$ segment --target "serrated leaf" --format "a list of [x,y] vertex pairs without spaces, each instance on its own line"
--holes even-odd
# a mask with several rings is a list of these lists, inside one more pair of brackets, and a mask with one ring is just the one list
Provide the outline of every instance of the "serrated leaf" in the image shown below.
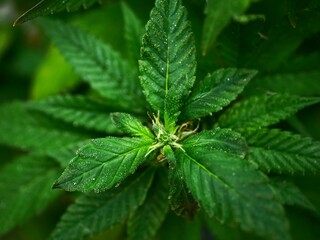
[[77,153],[77,157],[74,158],[54,185],[57,188],[62,188],[68,191],[75,191],[88,192],[92,191],[99,192],[109,189],[114,186],[121,183],[126,177],[135,172],[139,165],[146,161],[146,155],[152,143],[151,140],[136,138],[124,138],[106,137],[108,138],[94,139],[88,144],[81,148]]
[[137,84],[135,80],[135,74],[132,70],[127,62],[116,52],[109,46],[105,44],[91,35],[77,28],[62,22],[45,20],[42,24],[53,42],[65,58],[73,67],[78,74],[82,77],[84,81],[88,82],[93,89],[103,97],[110,100],[114,100],[113,104],[116,106],[125,107],[131,106],[130,110],[134,111],[136,106],[140,101],[139,95],[137,90]]
[[182,171],[188,188],[207,213],[223,222],[236,223],[245,231],[253,231],[259,235],[272,239],[290,239],[288,232],[288,223],[285,217],[282,206],[274,199],[274,194],[268,183],[268,179],[263,175],[257,171],[244,160],[235,156],[219,151],[209,150],[198,147],[195,147],[191,144],[184,144],[183,149],[186,151],[177,150],[176,155],[179,167]]
[[160,227],[168,211],[168,190],[167,175],[165,171],[158,170],[158,171],[155,175],[155,180],[151,186],[146,198],[144,202],[130,217],[128,221],[128,240],[148,240],[152,238]]
[[63,95],[59,95],[37,102],[32,102],[29,106],[33,109],[39,110],[55,118],[72,124],[75,126],[80,126],[89,129],[106,132],[110,134],[119,132],[113,124],[111,119],[110,112],[114,111],[112,107],[95,100],[82,96]]
[[42,211],[53,201],[59,196],[59,193],[51,190],[52,183],[58,175],[58,172],[56,166],[52,160],[41,157],[32,155],[28,156],[24,156],[17,159],[1,168],[0,173],[0,193],[1,197],[0,202],[0,223],[1,221],[0,230],[0,236],[10,230],[15,226],[20,224]]
[[57,123],[53,129],[53,124],[46,124],[41,121],[31,112],[27,111],[27,107],[21,103],[13,103],[11,104],[7,104],[0,107],[0,143],[16,147],[25,150],[34,150],[40,153],[48,154],[52,151],[64,148],[88,138],[84,135],[68,132],[65,130],[59,129]]
[[183,149],[185,144],[190,145],[197,148],[200,148],[212,151],[216,151],[227,152],[234,155],[244,158],[247,152],[247,144],[245,140],[239,133],[235,132],[230,129],[224,129],[216,128],[216,129],[205,131],[201,131],[203,132],[191,136],[181,143]]
[[15,21],[14,26],[30,20],[39,16],[43,16],[63,11],[75,11],[81,8],[82,6],[85,10],[96,2],[101,2],[101,0],[41,0],[34,6],[22,15]]
[[207,5],[205,11],[206,15],[207,15],[203,26],[202,47],[202,51],[204,56],[208,50],[214,42],[219,33],[224,29],[234,16],[235,17],[243,13],[247,9],[250,4],[250,0],[240,0],[236,1],[232,0],[208,0]]
[[275,129],[271,130],[266,129],[262,129],[258,131],[246,131],[245,135],[249,145],[249,149],[248,160],[253,162],[258,165],[261,170],[268,172],[287,173],[291,174],[298,173],[320,172],[320,143],[312,140],[311,138],[305,137],[285,131]]
[[126,40],[129,56],[134,67],[135,66],[136,66],[138,62],[140,55],[140,49],[142,41],[143,33],[144,35],[145,30],[141,21],[140,20],[131,9],[125,2],[122,2],[122,9],[124,20],[124,35]]
[[122,131],[136,137],[139,137],[147,139],[153,141],[155,137],[154,136],[149,129],[145,126],[136,118],[126,113],[112,113],[112,119],[113,119],[116,126]]
[[316,211],[314,206],[313,205],[303,194],[298,187],[291,182],[280,180],[282,179],[273,179],[270,184],[277,192],[280,200],[283,204],[292,205],[297,205],[313,211]]
[[182,111],[182,118],[185,120],[193,120],[202,117],[218,111],[229,104],[232,101],[240,94],[251,79],[257,72],[252,70],[236,69],[229,68],[227,69],[221,69],[216,71],[209,75],[199,84],[198,88],[194,90],[192,94],[186,103]]
[[190,24],[187,20],[186,8],[182,6],[180,0],[157,0],[155,6],[151,12],[150,19],[146,26],[146,33],[143,38],[143,42],[141,50],[141,59],[139,65],[141,76],[141,83],[145,94],[148,101],[155,112],[160,112],[165,119],[165,125],[169,133],[173,128],[181,107],[188,94],[190,89],[193,85],[195,78],[194,76],[196,68],[194,39],[192,34]]
[[305,107],[316,103],[320,101],[320,98],[305,97],[301,97],[293,95],[285,94],[276,94],[270,95],[255,96],[239,102],[226,111],[218,120],[219,126],[224,127],[229,127],[235,129],[243,129],[247,128],[256,129],[274,124],[278,122],[287,118],[295,113],[299,110]]
[[127,181],[118,187],[102,193],[96,194],[84,195],[79,197],[74,204],[71,205],[58,224],[51,237],[52,240],[79,240],[94,236],[104,230],[109,229],[115,225],[122,222],[143,203],[153,179],[153,169],[149,169],[130,177]]
[[169,194],[168,198],[171,210],[175,212],[178,216],[182,216],[188,220],[193,220],[197,211],[199,208],[199,206],[187,188],[185,183],[183,179],[183,175],[181,169],[177,168],[177,164],[175,156],[173,151],[171,147],[168,145],[163,148],[163,153],[166,157],[168,159],[169,165],[168,181],[169,185]]

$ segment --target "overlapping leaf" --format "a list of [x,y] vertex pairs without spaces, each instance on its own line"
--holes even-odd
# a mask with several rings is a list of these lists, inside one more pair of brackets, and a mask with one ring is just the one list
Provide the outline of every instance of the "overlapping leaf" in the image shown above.
[[88,138],[84,135],[69,132],[63,129],[59,129],[57,123],[55,123],[56,129],[52,128],[52,125],[39,120],[35,115],[28,111],[25,105],[20,103],[12,103],[0,107],[0,143],[9,145],[26,150],[35,150],[42,153],[49,153],[49,152],[67,147],[71,144],[74,144]]
[[199,118],[220,110],[224,107],[228,105],[231,101],[235,100],[238,95],[242,92],[244,88],[256,73],[256,71],[244,70],[233,69],[221,69],[210,74],[201,82],[197,89],[194,90],[191,96],[186,103],[182,111],[182,118],[186,120],[191,120]]
[[193,146],[194,140],[191,138],[184,143],[183,148],[186,151],[177,150],[176,155],[179,166],[183,172],[184,178],[188,187],[194,196],[207,213],[223,222],[233,223],[236,222],[244,230],[249,231],[253,231],[259,235],[273,239],[289,239],[288,232],[288,224],[281,204],[275,201],[273,192],[269,185],[266,177],[254,169],[245,160],[233,155],[228,154],[218,151],[205,149],[197,146]]
[[268,126],[277,123],[281,120],[283,120],[297,112],[299,110],[305,107],[319,102],[320,98],[315,98],[301,97],[293,95],[285,94],[276,94],[272,95],[265,95],[252,97],[237,103],[225,112],[219,119],[219,125],[223,127],[230,127],[234,129],[243,129],[248,128],[255,129]]
[[207,16],[203,26],[202,47],[203,54],[205,54],[214,42],[219,33],[223,30],[232,19],[234,17],[243,13],[249,5],[250,0],[240,0],[236,1],[230,0],[208,0],[205,12]]
[[113,112],[112,117],[116,126],[122,131],[131,135],[137,137],[145,138],[152,141],[154,138],[154,136],[148,128],[141,123],[138,119],[134,117],[129,114],[123,113],[114,113]]
[[136,138],[124,138],[106,137],[108,138],[93,139],[90,144],[84,146],[77,152],[77,156],[70,163],[59,179],[57,181],[54,186],[70,191],[77,191],[88,192],[92,191],[99,192],[106,190],[122,182],[126,177],[135,172],[138,166],[146,160],[146,155],[151,144],[152,144],[152,140]]
[[183,179],[183,175],[181,171],[177,166],[177,161],[175,157],[174,153],[171,147],[167,145],[163,149],[163,153],[169,161],[168,179],[169,189],[169,194],[168,198],[171,210],[175,212],[179,216],[181,216],[189,220],[193,220],[197,211],[199,207],[197,202],[194,199],[192,195],[188,189]]
[[266,129],[262,129],[254,132],[246,131],[245,135],[249,145],[250,145],[248,157],[249,160],[257,164],[261,170],[269,172],[286,173],[297,173],[316,172],[320,171],[320,143],[312,140],[311,138],[305,137],[288,132],[275,129],[271,130]]
[[75,203],[70,206],[58,224],[51,237],[54,240],[79,240],[91,237],[127,219],[131,213],[135,211],[143,202],[146,197],[149,188],[152,182],[154,170],[150,169],[142,173],[138,173],[130,178],[120,186],[103,193],[98,194],[84,195],[78,198]]
[[31,103],[30,107],[41,111],[53,117],[64,121],[72,124],[76,126],[80,126],[88,129],[92,129],[109,133],[110,134],[118,132],[114,125],[113,125],[110,113],[113,109],[113,108],[101,103],[82,96],[59,95],[37,102]]
[[195,49],[193,37],[191,30],[190,24],[187,20],[187,16],[186,9],[182,6],[180,0],[157,0],[155,7],[151,12],[150,20],[146,26],[146,33],[143,38],[143,42],[141,52],[140,71],[141,75],[141,83],[147,99],[154,111],[165,115],[165,124],[169,131],[170,131],[175,122],[182,104],[188,95],[195,79],[194,75],[196,70],[195,53]]
[[4,234],[15,226],[22,223],[34,215],[39,213],[58,197],[59,193],[51,190],[52,183],[58,175],[58,172],[56,166],[51,160],[42,157],[32,156],[27,156],[21,157],[1,168],[0,175],[0,193],[1,197],[0,202],[0,212],[1,210],[0,219],[1,224],[0,227],[0,235]]
[[136,91],[137,85],[134,72],[126,61],[116,52],[109,46],[87,33],[86,33],[79,29],[61,22],[51,21],[45,20],[42,23],[53,42],[61,52],[68,62],[72,65],[75,70],[83,79],[85,81],[104,98],[112,100],[116,100],[113,105],[117,107],[117,105],[126,107],[131,106],[130,110],[134,109],[135,104],[139,103],[139,98]]
[[40,0],[37,4],[22,15],[15,21],[14,25],[20,24],[27,21],[37,17],[55,13],[60,12],[65,10],[68,11],[75,11],[81,8],[82,7],[85,9],[89,7],[95,3],[96,2],[101,2],[101,0]]
[[152,238],[160,227],[167,213],[168,209],[168,205],[167,201],[168,197],[168,185],[166,172],[162,170],[158,170],[158,171],[155,175],[155,180],[151,186],[144,203],[131,215],[128,221],[128,239],[133,240],[148,240]]

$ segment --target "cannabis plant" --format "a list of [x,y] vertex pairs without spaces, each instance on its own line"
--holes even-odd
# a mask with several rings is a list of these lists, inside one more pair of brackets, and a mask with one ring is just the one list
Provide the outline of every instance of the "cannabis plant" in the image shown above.
[[[161,226],[166,218],[177,219],[172,225],[179,225],[181,220],[174,215],[193,223],[185,231],[196,239],[200,237],[200,228],[204,233],[210,228],[214,235],[219,237],[221,227],[227,226],[231,229],[240,229],[258,238],[286,240],[291,238],[289,223],[285,213],[284,205],[299,205],[311,212],[316,209],[287,176],[317,173],[320,169],[320,144],[307,137],[283,129],[278,123],[293,115],[299,110],[320,101],[318,97],[303,97],[286,93],[269,92],[252,95],[240,95],[258,72],[253,69],[228,67],[197,73],[197,58],[202,58],[196,51],[195,40],[186,10],[181,0],[156,0],[145,29],[128,5],[122,3],[125,25],[124,29],[129,51],[128,58],[123,57],[111,47],[78,27],[56,20],[42,19],[39,23],[64,57],[90,89],[73,94],[56,95],[40,101],[6,104],[1,107],[1,142],[25,150],[24,154],[1,169],[0,232],[4,233],[27,218],[40,211],[65,191],[78,193],[59,221],[52,233],[51,239],[64,240],[78,240],[93,237],[119,224],[126,228],[124,237],[130,239],[157,239],[168,225]],[[218,32],[205,22],[207,34],[203,41],[203,55],[212,40]],[[55,10],[54,6],[45,7],[46,1],[41,1],[37,12]],[[24,21],[34,16],[32,11],[17,21]],[[173,228],[169,239],[178,239]],[[77,1],[83,3],[91,4],[95,1]],[[73,1],[67,1],[71,10]],[[59,4],[63,1],[50,1]]]

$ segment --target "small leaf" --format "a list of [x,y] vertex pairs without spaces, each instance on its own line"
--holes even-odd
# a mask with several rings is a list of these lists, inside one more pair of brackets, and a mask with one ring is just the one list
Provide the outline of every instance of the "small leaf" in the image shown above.
[[152,238],[160,227],[168,211],[168,205],[167,201],[168,195],[168,190],[167,175],[165,171],[158,170],[155,176],[154,182],[151,186],[144,203],[131,215],[128,221],[128,240],[148,240]]
[[290,182],[281,180],[279,179],[273,179],[275,180],[271,181],[271,185],[277,192],[281,202],[284,204],[291,205],[297,205],[313,211],[317,211],[313,205],[303,194],[297,186]]
[[255,129],[268,126],[277,123],[282,120],[283,120],[297,112],[299,110],[305,107],[316,103],[320,101],[320,98],[301,97],[293,95],[285,94],[276,94],[272,95],[265,95],[252,97],[237,103],[229,109],[219,118],[218,122],[221,127],[229,127],[235,129],[244,129],[248,128]]
[[314,141],[310,138],[294,134],[286,131],[281,131],[276,129],[270,130],[266,129],[262,129],[258,131],[246,131],[245,135],[249,145],[250,145],[249,149],[248,160],[253,162],[258,165],[260,169],[267,172],[286,173],[299,173],[320,172],[320,143]]
[[130,177],[127,181],[117,188],[101,193],[97,194],[83,195],[78,198],[75,203],[70,206],[58,224],[51,237],[52,240],[77,240],[86,239],[112,227],[116,224],[123,222],[133,212],[142,204],[146,197],[149,188],[152,182],[154,172],[152,168],[141,173],[138,173]]
[[126,113],[112,113],[112,118],[116,126],[123,132],[131,134],[133,136],[138,137],[145,138],[149,140],[153,140],[154,136],[149,129],[145,126],[136,118]]
[[205,55],[208,50],[214,42],[216,38],[225,26],[226,27],[232,18],[243,13],[247,9],[250,4],[250,0],[236,0],[238,1],[230,0],[208,0],[207,5],[205,11],[206,15],[207,15],[203,26],[202,47],[203,54]]
[[175,156],[173,151],[169,145],[168,145],[163,148],[163,152],[169,161],[169,175],[168,173],[169,181],[169,196],[168,198],[171,209],[173,211],[179,216],[186,218],[188,220],[193,220],[197,211],[199,208],[199,206],[187,188],[185,183],[183,179],[183,175],[181,169],[177,168],[177,164]]
[[0,193],[1,197],[0,202],[0,212],[1,210],[0,219],[0,235],[1,235],[7,232],[17,225],[22,223],[32,217],[32,216],[41,212],[53,201],[59,196],[59,192],[53,192],[51,189],[52,182],[59,175],[55,164],[49,159],[32,155],[19,158],[1,168],[0,175]]
[[193,92],[189,99],[186,103],[182,111],[182,118],[185,120],[193,120],[198,118],[203,117],[220,110],[234,100],[240,94],[251,79],[257,73],[256,71],[248,70],[243,69],[243,70],[229,68],[227,69],[221,69],[212,73],[207,76]]
[[85,10],[96,2],[100,2],[102,0],[42,0],[22,15],[15,21],[14,26],[30,20],[39,16],[42,16],[59,12],[66,10],[67,11],[75,11],[81,8],[82,6]]
[[62,120],[75,126],[80,126],[89,129],[106,132],[111,134],[118,132],[112,123],[112,120],[110,114],[114,109],[102,103],[83,96],[62,95],[58,95],[38,102],[33,102],[29,105],[32,109],[36,109],[41,111],[55,118]]
[[244,160],[235,156],[220,151],[204,149],[198,146],[194,146],[191,144],[184,144],[183,148],[185,151],[179,149],[175,152],[178,160],[178,165],[182,172],[187,185],[193,195],[208,214],[223,222],[239,224],[242,229],[246,231],[253,231],[259,235],[272,239],[290,239],[288,232],[288,223],[285,217],[283,208],[274,198],[274,194],[268,183],[268,179],[263,175],[257,171]]
[[84,81],[88,82],[93,89],[103,97],[114,101],[115,106],[125,107],[133,111],[137,108],[133,107],[141,100],[138,96],[136,89],[137,83],[135,80],[135,73],[131,69],[128,63],[116,52],[109,46],[105,44],[88,33],[65,23],[55,21],[43,20],[42,24],[53,42],[65,58],[73,67],[78,74],[82,77]]
[[84,146],[77,152],[77,156],[70,163],[59,179],[55,183],[54,187],[58,188],[62,188],[68,191],[77,191],[88,192],[92,191],[99,192],[106,190],[122,182],[126,177],[135,172],[139,165],[146,161],[146,155],[150,146],[153,141],[137,138],[124,138],[106,137],[108,138],[93,139],[90,144]]
[[138,61],[140,56],[140,47],[142,42],[142,38],[145,31],[142,23],[140,20],[131,9],[125,2],[122,2],[122,9],[124,20],[124,34],[127,44],[129,55],[133,66],[137,66]]
[[168,131],[172,132],[181,107],[187,97],[196,77],[194,77],[196,68],[194,39],[191,30],[190,24],[187,20],[186,8],[181,5],[181,0],[156,0],[155,7],[151,12],[150,19],[146,26],[146,33],[143,38],[143,42],[141,50],[141,61],[139,62],[141,77],[141,83],[145,94],[148,101],[155,112],[159,112],[165,116],[165,125]]

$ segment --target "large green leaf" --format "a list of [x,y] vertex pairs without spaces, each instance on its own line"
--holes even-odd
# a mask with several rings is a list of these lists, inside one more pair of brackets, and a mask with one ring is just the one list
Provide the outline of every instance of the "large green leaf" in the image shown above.
[[184,151],[178,149],[176,152],[179,168],[181,168],[186,183],[191,192],[208,214],[223,222],[239,224],[242,229],[248,231],[253,231],[259,235],[267,237],[270,239],[290,239],[288,235],[288,223],[285,217],[282,205],[275,200],[274,193],[268,184],[268,179],[250,166],[248,162],[236,156],[219,151],[205,149],[197,146],[193,146],[194,141],[192,139],[183,144]]
[[33,112],[27,111],[27,107],[21,103],[13,103],[11,104],[7,104],[0,107],[0,143],[13,146],[25,150],[34,150],[46,154],[69,146],[82,141],[87,138],[86,136],[66,131],[65,129],[60,129],[58,124],[56,122],[48,124],[35,116]]
[[206,15],[207,15],[203,26],[202,47],[203,54],[205,54],[214,42],[219,33],[224,29],[231,20],[232,18],[237,16],[241,14],[246,10],[250,3],[250,0],[236,0],[238,1],[230,0],[208,0],[207,5],[205,11]]
[[110,112],[114,111],[113,108],[102,103],[89,98],[78,95],[79,96],[65,95],[59,95],[37,102],[32,102],[30,105],[31,108],[39,110],[55,118],[62,120],[75,126],[80,126],[85,128],[90,129],[101,131],[109,133],[114,133],[119,132],[113,124],[111,119]]
[[41,0],[34,6],[22,15],[15,21],[14,25],[20,24],[27,21],[37,17],[55,13],[60,12],[65,10],[69,12],[70,11],[75,11],[81,8],[82,7],[85,9],[89,7],[95,3],[96,2],[102,1],[100,0]]
[[187,15],[186,10],[181,4],[181,0],[156,0],[155,7],[151,12],[150,20],[146,26],[146,33],[143,38],[143,42],[141,52],[140,70],[141,76],[141,83],[145,94],[148,101],[155,112],[160,111],[161,115],[165,117],[165,125],[169,133],[173,128],[181,107],[188,94],[190,89],[193,85],[195,78],[194,76],[196,68],[194,39],[191,30],[190,24],[187,20]]
[[137,173],[120,186],[103,193],[87,195],[84,195],[78,198],[75,203],[70,206],[58,224],[51,237],[54,240],[81,240],[95,235],[103,231],[112,227],[116,224],[123,222],[133,212],[141,205],[146,197],[149,188],[152,182],[154,170],[150,169],[141,173]]
[[61,176],[55,183],[54,187],[62,188],[68,191],[77,191],[88,192],[92,191],[99,192],[106,190],[120,183],[128,176],[136,171],[137,167],[145,161],[148,150],[152,142],[151,140],[136,138],[124,138],[106,137],[108,138],[94,139],[88,144],[78,150],[77,155],[70,163]]
[[229,104],[231,101],[235,100],[238,95],[242,92],[244,88],[256,73],[256,71],[246,70],[241,70],[229,68],[230,69],[221,69],[210,74],[206,77],[192,93],[192,94],[186,103],[182,111],[182,118],[185,120],[193,120],[210,114],[218,111]]
[[148,128],[141,123],[138,119],[126,113],[113,113],[112,116],[116,126],[122,131],[131,135],[137,137],[145,138],[152,141],[155,137]]
[[49,203],[50,203],[58,197],[59,193],[51,190],[52,183],[58,175],[57,167],[52,160],[34,155],[30,155],[19,158],[1,168],[0,173],[0,193],[1,197],[0,202],[0,212],[1,210],[0,219],[1,224],[0,227],[0,235],[4,234],[15,226],[22,223],[34,215],[39,213],[47,207]]
[[128,223],[128,239],[135,240],[148,240],[152,238],[160,227],[167,213],[168,209],[168,188],[167,175],[165,171],[159,170],[158,171],[155,176],[154,182],[151,186],[147,196],[144,203],[130,216]]
[[140,55],[140,49],[142,41],[142,38],[145,31],[141,21],[140,20],[131,9],[125,2],[122,2],[122,9],[124,20],[125,25],[124,26],[124,34],[126,41],[129,55],[133,66],[137,66]]
[[247,128],[256,129],[268,126],[277,123],[281,120],[283,120],[297,112],[299,110],[305,107],[319,102],[320,98],[315,98],[301,97],[293,95],[285,94],[275,94],[271,95],[265,95],[252,97],[235,104],[222,115],[219,119],[219,125],[223,127],[229,127],[235,129],[243,129]]
[[79,29],[61,22],[45,20],[41,22],[50,37],[62,54],[80,76],[95,90],[103,97],[107,99],[114,100],[114,106],[131,106],[131,110],[135,110],[134,106],[139,103],[140,98],[138,96],[136,90],[137,83],[135,79],[135,74],[132,70],[127,62],[116,52],[109,46],[105,44],[91,35]]
[[313,141],[312,139],[288,132],[275,129],[271,130],[266,129],[262,129],[258,131],[246,131],[245,135],[249,145],[250,145],[249,150],[248,159],[258,165],[260,169],[267,172],[288,173],[292,174],[295,173],[299,173],[320,172],[320,142]]

